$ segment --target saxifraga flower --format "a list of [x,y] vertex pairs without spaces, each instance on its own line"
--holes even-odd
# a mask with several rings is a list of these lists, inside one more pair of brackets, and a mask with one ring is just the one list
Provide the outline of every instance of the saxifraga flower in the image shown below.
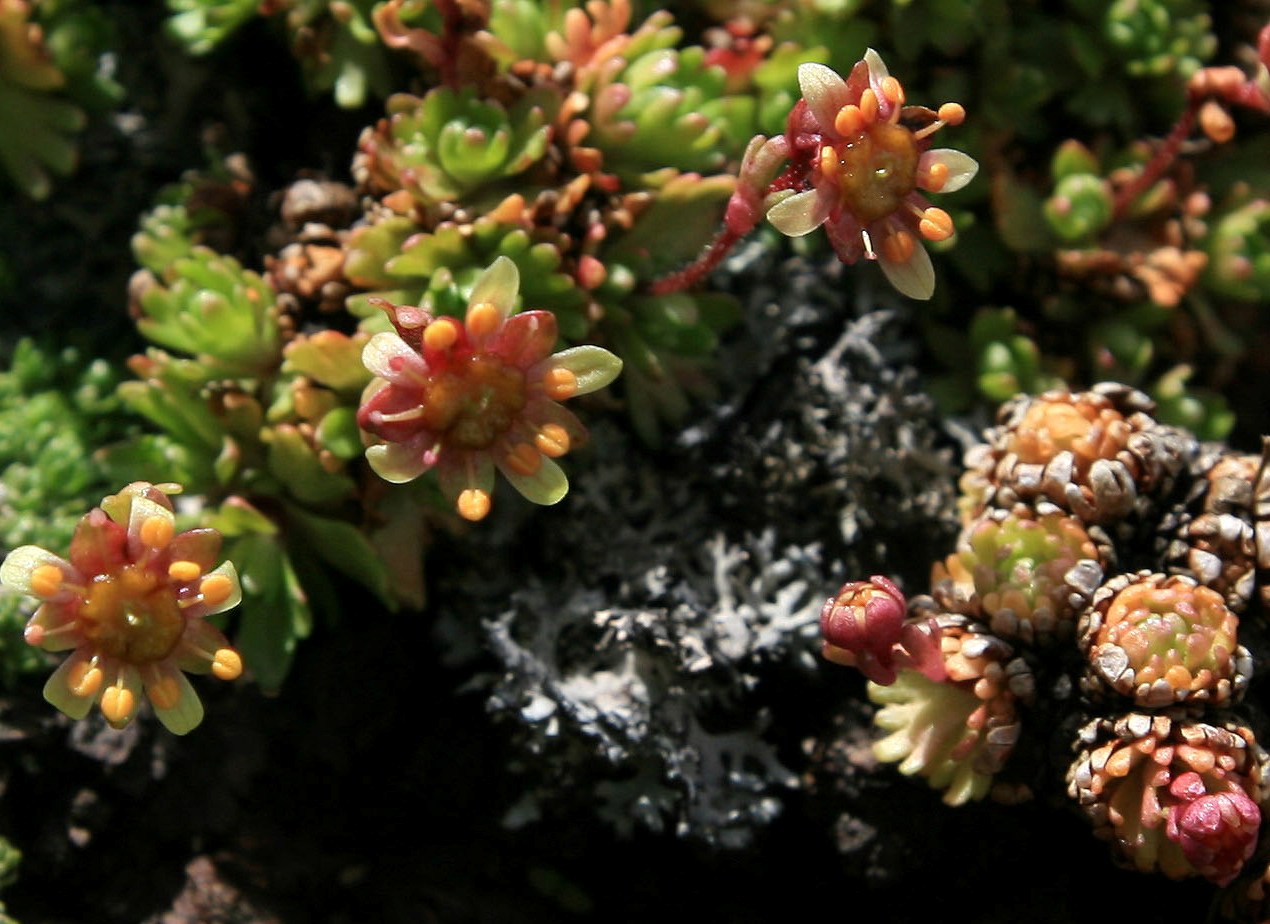
[[555,316],[546,310],[513,312],[519,289],[519,273],[512,260],[501,256],[475,281],[464,318],[433,317],[419,308],[381,302],[397,331],[377,333],[364,349],[363,362],[376,377],[368,388],[357,416],[362,429],[383,440],[365,451],[370,465],[383,479],[396,483],[411,481],[435,466],[442,491],[466,520],[481,520],[489,511],[496,467],[524,497],[538,504],[555,504],[567,493],[567,478],[555,460],[583,442],[587,433],[581,422],[558,402],[602,388],[615,380],[621,369],[621,360],[598,345],[581,345],[552,354],[558,336]]
[[958,103],[944,103],[937,111],[905,104],[903,85],[890,75],[880,56],[870,48],[845,80],[827,66],[806,62],[798,70],[802,98],[789,116],[787,131],[791,162],[810,161],[809,186],[777,200],[767,211],[767,219],[784,235],[802,236],[823,225],[837,255],[849,265],[863,257],[877,260],[891,284],[903,294],[920,299],[930,298],[934,288],[934,272],[929,256],[918,240],[944,241],[954,234],[953,220],[945,210],[930,205],[923,193],[953,192],[965,186],[978,172],[977,161],[953,149],[930,149],[929,138],[943,125],[962,123],[966,113]]
[[136,715],[143,689],[161,722],[175,734],[186,734],[201,722],[204,710],[196,692],[182,672],[209,673],[228,681],[242,674],[242,660],[220,631],[203,618],[236,607],[242,594],[232,562],[217,564],[222,538],[215,529],[199,528],[177,533],[169,494],[181,490],[177,485],[137,482],[110,496],[80,520],[66,559],[37,546],[22,546],[10,552],[0,567],[0,583],[43,601],[24,629],[26,642],[52,652],[74,650],[45,684],[44,698],[73,719],[83,719],[96,702],[110,725],[121,729]]

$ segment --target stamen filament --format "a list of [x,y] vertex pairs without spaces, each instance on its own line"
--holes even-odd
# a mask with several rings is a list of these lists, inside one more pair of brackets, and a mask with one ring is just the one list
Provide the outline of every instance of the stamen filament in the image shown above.
[[414,420],[423,417],[425,413],[425,409],[422,405],[418,405],[399,412],[387,413],[376,411],[371,416],[372,420],[377,424],[382,423],[390,423]]

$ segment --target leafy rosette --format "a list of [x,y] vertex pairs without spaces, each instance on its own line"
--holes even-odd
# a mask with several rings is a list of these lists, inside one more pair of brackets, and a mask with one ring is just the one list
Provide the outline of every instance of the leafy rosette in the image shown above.
[[1077,618],[1102,581],[1104,565],[1110,554],[1110,543],[1103,537],[1099,543],[1078,519],[1055,512],[1041,514],[1020,505],[1009,511],[990,510],[963,530],[955,552],[933,567],[932,595],[944,608],[987,622],[994,633],[1003,638],[1043,644],[1073,637]]
[[1098,837],[1112,842],[1115,859],[1140,871],[1158,871],[1175,880],[1199,875],[1221,886],[1233,881],[1255,849],[1261,822],[1259,806],[1265,791],[1266,756],[1249,728],[1235,724],[1213,725],[1179,714],[1131,713],[1123,717],[1094,719],[1078,733],[1079,754],[1068,771],[1068,794],[1077,801]]
[[551,101],[540,93],[526,93],[508,107],[496,100],[479,98],[475,88],[467,86],[459,90],[437,86],[421,97],[398,93],[387,100],[387,116],[362,134],[353,174],[372,190],[385,194],[403,191],[428,215],[442,204],[470,198],[508,178],[522,174],[545,156],[551,135],[547,108]]
[[[901,669],[895,682],[885,686],[871,681],[868,686],[869,699],[881,706],[873,722],[887,734],[875,742],[872,750],[881,761],[898,763],[901,774],[922,776],[933,788],[944,790],[943,801],[951,806],[982,798],[991,790],[994,777],[1005,765],[1021,732],[1019,706],[1029,704],[1035,695],[1032,677],[1023,659],[1014,657],[1013,647],[987,632],[985,627],[953,614],[933,617],[938,627],[946,679],[940,682],[917,670]],[[913,600],[916,615],[928,610],[921,598]]]
[[1252,663],[1250,652],[1238,642],[1239,617],[1227,606],[1221,594],[1183,575],[1167,576],[1146,571],[1114,578],[1098,590],[1081,618],[1079,644],[1090,665],[1085,688],[1095,695],[1108,688],[1133,699],[1136,705],[1156,708],[1184,702],[1209,702],[1226,705],[1241,693],[1251,677]]
[[196,245],[188,256],[179,258],[167,267],[161,280],[150,275],[137,276],[132,288],[133,303],[138,315],[137,328],[149,341],[197,358],[209,378],[227,375],[255,375],[274,369],[280,360],[282,340],[274,293],[269,284],[258,274],[242,267],[235,259]]

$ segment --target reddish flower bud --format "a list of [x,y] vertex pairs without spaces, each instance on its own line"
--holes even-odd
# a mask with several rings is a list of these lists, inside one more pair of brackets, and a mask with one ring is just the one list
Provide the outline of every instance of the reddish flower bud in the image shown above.
[[826,601],[821,613],[821,629],[824,640],[823,654],[829,660],[857,668],[877,684],[887,685],[894,683],[899,668],[911,668],[938,682],[945,677],[939,642],[940,632],[930,619],[906,621],[907,603],[901,591],[886,577],[875,575],[867,581],[850,582],[842,586],[837,596]]

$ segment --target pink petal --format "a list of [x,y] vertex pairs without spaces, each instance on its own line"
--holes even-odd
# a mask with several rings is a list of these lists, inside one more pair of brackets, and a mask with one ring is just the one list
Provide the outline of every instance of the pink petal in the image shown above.
[[112,520],[102,509],[98,508],[91,511],[80,520],[70,545],[70,560],[84,577],[113,573],[127,562],[126,550],[128,535],[124,527]]
[[554,315],[547,311],[531,310],[512,315],[487,345],[488,350],[503,358],[506,362],[519,368],[524,369],[550,355],[558,338],[557,322]]
[[381,332],[372,337],[363,349],[362,358],[363,365],[373,374],[394,384],[404,385],[413,382],[417,382],[427,374],[427,366],[422,357],[394,332]]

